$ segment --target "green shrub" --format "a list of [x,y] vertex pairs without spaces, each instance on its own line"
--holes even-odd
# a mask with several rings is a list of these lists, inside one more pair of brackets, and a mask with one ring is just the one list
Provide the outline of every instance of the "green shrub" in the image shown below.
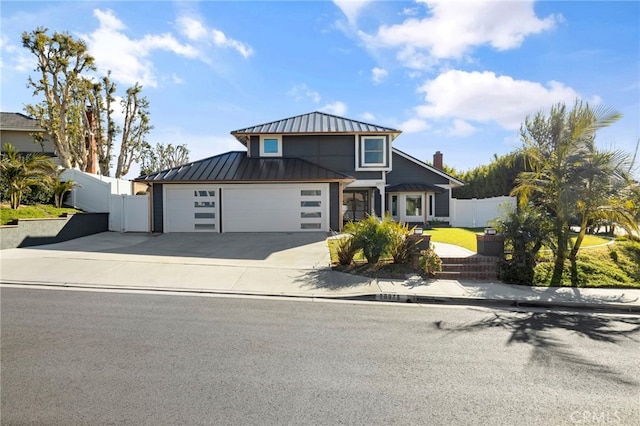
[[390,236],[389,249],[388,247],[389,256],[393,258],[394,263],[401,264],[409,262],[412,255],[418,251],[418,244],[423,240],[415,240],[408,237],[413,234],[413,228],[409,228],[407,224],[393,221],[390,215],[386,215],[382,225],[388,228]]
[[548,236],[551,235],[551,222],[544,211],[528,206],[516,209],[507,208],[505,215],[490,222],[504,237],[505,249],[510,255],[499,264],[500,271],[499,276],[502,281],[513,284],[532,284],[534,280],[537,254],[548,240]]
[[353,236],[346,236],[340,238],[336,240],[336,253],[339,265],[350,265],[353,261],[355,255],[359,249],[357,245]]
[[429,249],[421,251],[419,261],[420,269],[424,272],[426,276],[434,276],[436,272],[442,271],[442,262],[440,258],[436,253],[432,245]]
[[22,204],[27,205],[50,204],[54,204],[52,203],[54,196],[53,189],[48,185],[46,186],[34,186],[30,187],[29,191],[25,192],[22,199]]
[[350,222],[345,225],[345,232],[352,235],[355,244],[358,249],[362,249],[364,255],[368,263],[372,265],[377,264],[380,258],[388,248],[391,241],[391,235],[388,226],[385,226],[376,216],[368,215],[366,218],[358,222]]

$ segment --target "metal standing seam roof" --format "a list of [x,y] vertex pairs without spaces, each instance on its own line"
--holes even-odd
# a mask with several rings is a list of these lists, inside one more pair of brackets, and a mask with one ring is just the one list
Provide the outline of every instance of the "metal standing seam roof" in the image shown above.
[[396,185],[390,186],[385,189],[386,193],[393,192],[430,192],[443,193],[445,190],[435,185],[422,183],[402,183]]
[[394,129],[345,118],[321,112],[316,112],[300,115],[271,122],[257,125],[237,130],[231,132],[240,142],[245,143],[249,135],[268,134],[316,134],[345,133],[349,134],[362,133],[392,134],[396,137],[402,132]]
[[135,181],[152,182],[230,182],[309,181],[353,181],[354,178],[339,172],[322,167],[300,158],[249,158],[244,151],[233,151],[204,159],[136,178]]
[[36,132],[40,132],[44,131],[41,127],[39,121],[22,113],[2,112],[0,114],[0,129],[5,130],[29,131]]

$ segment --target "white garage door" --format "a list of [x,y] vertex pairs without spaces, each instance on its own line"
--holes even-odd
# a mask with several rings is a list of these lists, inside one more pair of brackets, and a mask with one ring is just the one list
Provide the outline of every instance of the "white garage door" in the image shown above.
[[236,185],[222,188],[222,232],[285,232],[328,231],[329,193],[329,184],[281,184],[277,185]]
[[211,185],[165,185],[164,202],[164,232],[219,232],[219,204],[218,187]]

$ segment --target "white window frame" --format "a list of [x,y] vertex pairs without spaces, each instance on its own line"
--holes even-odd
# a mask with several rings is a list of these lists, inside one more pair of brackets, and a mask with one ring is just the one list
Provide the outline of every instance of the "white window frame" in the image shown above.
[[[387,151],[387,142],[385,136],[363,136],[360,141],[361,147],[360,146],[361,166],[364,167],[383,167],[387,165],[385,160]],[[366,155],[366,151],[365,147],[368,140],[379,140],[382,139],[382,162],[373,163],[369,163],[365,161]]]
[[[282,157],[282,137],[279,135],[260,135],[260,157]],[[276,153],[266,153],[264,149],[264,141],[273,139],[277,140],[278,148]]]
[[[425,193],[416,193],[410,192],[408,193],[402,193],[402,203],[399,207],[399,213],[402,221],[414,221],[419,219],[424,220],[425,216]],[[420,198],[421,208],[421,215],[408,215],[406,211],[407,205],[407,197],[413,197]]]
[[[386,135],[356,135],[355,152],[355,167],[356,171],[387,171],[391,170],[391,158],[389,150],[390,150],[391,143],[389,139]],[[382,159],[382,163],[369,163],[365,162],[366,152],[365,147],[366,141],[372,139],[382,139],[383,146]]]

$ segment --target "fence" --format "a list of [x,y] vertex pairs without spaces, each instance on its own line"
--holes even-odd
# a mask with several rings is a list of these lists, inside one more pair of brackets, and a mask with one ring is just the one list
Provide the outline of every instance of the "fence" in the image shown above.
[[109,230],[121,232],[149,232],[150,228],[149,211],[149,195],[132,195],[132,182],[127,180],[119,179],[86,173],[73,169],[66,169],[60,179],[67,180],[71,179],[80,185],[71,191],[68,202],[75,207],[87,212],[100,212],[109,213]]
[[109,226],[109,230],[121,232],[149,232],[150,228],[149,209],[149,194],[143,195],[110,195]]
[[510,197],[505,196],[483,199],[472,199],[468,200],[454,199],[451,200],[450,218],[450,224],[454,227],[486,227],[489,221],[501,216],[504,211],[503,205],[515,207],[517,202],[515,197]]

